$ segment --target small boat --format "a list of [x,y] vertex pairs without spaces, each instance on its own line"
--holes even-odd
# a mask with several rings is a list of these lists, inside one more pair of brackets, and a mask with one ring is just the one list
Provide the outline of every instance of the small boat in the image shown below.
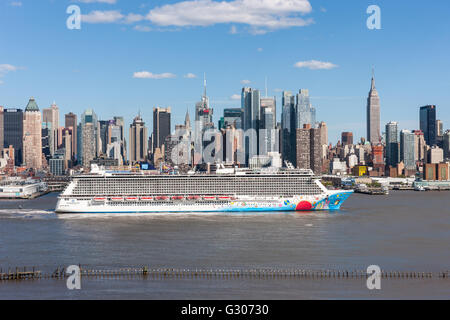
[[214,196],[204,196],[203,199],[206,200],[214,200],[217,198]]
[[219,196],[218,199],[221,200],[228,200],[231,198],[228,196]]
[[159,196],[154,199],[158,200],[167,200],[167,197],[165,196]]
[[144,201],[154,200],[153,199],[153,197],[146,196],[139,198]]
[[197,196],[188,196],[187,199],[190,200],[197,200],[201,197]]
[[123,197],[111,197],[111,201],[115,201],[115,202],[119,201],[123,201]]
[[126,200],[129,201],[137,201],[138,199],[138,197],[126,197]]
[[421,185],[415,185],[414,190],[417,191],[426,191],[426,189]]
[[172,200],[181,200],[185,197],[181,196],[174,196],[173,195]]
[[95,197],[93,200],[97,202],[104,202],[106,199],[107,198],[101,197]]

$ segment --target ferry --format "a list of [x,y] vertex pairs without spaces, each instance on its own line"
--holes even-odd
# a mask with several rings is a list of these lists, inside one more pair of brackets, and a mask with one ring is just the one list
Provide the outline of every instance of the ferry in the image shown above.
[[232,172],[209,174],[148,175],[143,172],[118,172],[101,170],[97,168],[90,173],[75,176],[59,197],[56,208],[56,213],[169,213],[192,212],[244,212],[339,210],[342,205],[353,192],[348,190],[328,190],[314,174],[311,170],[286,169],[253,171],[248,169],[233,169]]

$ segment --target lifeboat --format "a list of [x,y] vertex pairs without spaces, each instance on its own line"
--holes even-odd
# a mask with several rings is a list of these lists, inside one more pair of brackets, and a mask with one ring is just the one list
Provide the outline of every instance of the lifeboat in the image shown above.
[[103,202],[107,199],[104,197],[95,197],[93,200],[97,202]]
[[214,200],[217,198],[214,196],[203,196],[203,199],[206,200]]
[[126,197],[126,199],[125,197],[126,201],[137,201],[138,199],[138,197]]
[[186,198],[189,200],[197,200],[201,197],[197,196],[190,196]]
[[181,196],[174,196],[170,199],[175,200],[181,200],[185,197]]
[[232,199],[228,196],[219,196],[218,199],[221,200],[229,200]]
[[123,197],[111,197],[111,201],[118,202],[119,201],[123,201]]
[[167,200],[167,197],[165,196],[159,196],[154,199],[158,200]]
[[146,196],[139,198],[144,201],[154,200],[153,199],[153,197]]

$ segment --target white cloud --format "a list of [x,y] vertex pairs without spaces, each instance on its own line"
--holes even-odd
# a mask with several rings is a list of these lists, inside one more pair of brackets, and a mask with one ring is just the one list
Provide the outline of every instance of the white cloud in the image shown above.
[[282,28],[305,26],[313,23],[312,19],[304,19],[300,16],[311,12],[312,8],[308,0],[244,0],[224,1],[202,0],[191,0],[161,6],[153,9],[147,14],[147,19],[154,24],[162,26],[177,26],[181,27],[190,26],[207,26],[224,23],[236,23],[249,25],[255,28],[252,33],[260,33]]
[[0,75],[8,73],[8,72],[17,71],[19,68],[15,66],[8,64],[0,64]]
[[155,74],[151,72],[146,71],[142,71],[140,72],[136,72],[133,74],[133,78],[142,79],[160,79],[175,78],[176,76],[175,74],[171,73],[167,73]]
[[307,68],[311,70],[330,69],[337,68],[338,66],[330,62],[324,62],[315,60],[311,60],[309,61],[303,61],[297,62],[294,66],[298,68]]
[[142,32],[149,32],[153,29],[151,27],[147,26],[138,25],[134,27],[134,30]]
[[193,79],[193,78],[197,78],[197,76],[196,75],[192,73],[187,73],[189,74],[184,75],[184,78]]
[[22,6],[22,2],[18,1],[14,1],[10,3],[10,5],[16,7],[20,7]]
[[243,85],[247,85],[251,83],[251,81],[249,80],[241,80],[241,84]]
[[118,1],[116,0],[77,0],[77,2],[86,3],[99,3],[114,4]]
[[145,19],[145,17],[143,15],[131,13],[125,17],[125,22],[128,23],[134,23],[139,22]]
[[240,100],[241,99],[241,95],[237,94],[233,94],[230,98],[232,100]]
[[[0,78],[4,77],[8,72],[13,72],[18,70],[22,68],[20,68],[9,64],[0,64]],[[4,81],[0,80],[0,85],[4,84]]]
[[120,22],[125,16],[118,11],[114,10],[106,11],[101,11],[95,10],[97,11],[93,11],[86,15],[82,15],[82,21],[88,23],[109,23]]

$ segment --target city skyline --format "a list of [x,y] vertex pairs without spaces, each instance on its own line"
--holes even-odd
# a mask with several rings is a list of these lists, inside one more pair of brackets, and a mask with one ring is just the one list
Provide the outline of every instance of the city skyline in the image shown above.
[[[278,106],[281,106],[281,90],[296,92],[301,88],[310,89],[312,105],[317,108],[317,119],[328,123],[330,141],[336,143],[343,131],[352,131],[356,141],[365,136],[365,111],[370,69],[375,65],[378,91],[381,97],[381,126],[393,120],[399,122],[399,129],[419,129],[419,116],[415,111],[418,106],[435,105],[439,108],[438,118],[446,124],[450,117],[448,108],[450,79],[447,73],[449,62],[443,53],[448,51],[448,30],[439,27],[444,23],[443,13],[449,5],[445,2],[432,4],[419,10],[417,3],[405,5],[379,1],[383,22],[381,30],[370,30],[365,27],[367,3],[342,5],[322,1],[308,2],[312,9],[306,16],[315,20],[311,25],[268,30],[265,34],[256,35],[246,29],[250,24],[229,23],[192,27],[180,27],[179,30],[140,32],[134,29],[139,24],[111,23],[100,24],[83,22],[81,30],[68,30],[65,26],[67,5],[77,3],[85,14],[95,11],[147,12],[153,8],[161,6],[164,2],[146,3],[148,7],[140,9],[136,1],[118,1],[113,5],[63,1],[56,3],[43,1],[40,7],[32,7],[31,1],[22,1],[22,7],[12,6],[8,0],[0,15],[16,32],[2,36],[0,55],[2,105],[6,108],[24,108],[29,97],[33,95],[41,108],[48,108],[54,100],[60,108],[60,115],[73,112],[79,116],[86,109],[93,108],[101,119],[111,119],[116,115],[124,115],[124,123],[130,123],[139,110],[152,131],[152,107],[172,107],[173,115],[172,124],[182,123],[187,109],[193,117],[195,105],[202,93],[202,73],[206,72],[208,79],[208,95],[215,114],[214,121],[216,125],[225,108],[240,108],[240,100],[233,100],[245,85],[262,91],[268,76],[269,96],[276,96]],[[30,32],[31,24],[17,21],[33,21],[30,16],[37,13],[47,22]],[[432,34],[437,27],[441,32],[439,37],[422,38],[420,46],[416,43],[417,34]],[[346,19],[350,23],[336,34],[331,30],[340,19]],[[420,57],[426,57],[423,64],[412,63]],[[32,55],[23,46],[35,46]],[[279,50],[286,43],[293,50]],[[276,118],[281,119],[281,107],[278,107]],[[394,21],[397,17],[403,22],[394,26]],[[322,64],[300,63],[314,61],[326,63]],[[237,33],[229,32],[236,25]],[[90,50],[79,50],[87,46]]]

